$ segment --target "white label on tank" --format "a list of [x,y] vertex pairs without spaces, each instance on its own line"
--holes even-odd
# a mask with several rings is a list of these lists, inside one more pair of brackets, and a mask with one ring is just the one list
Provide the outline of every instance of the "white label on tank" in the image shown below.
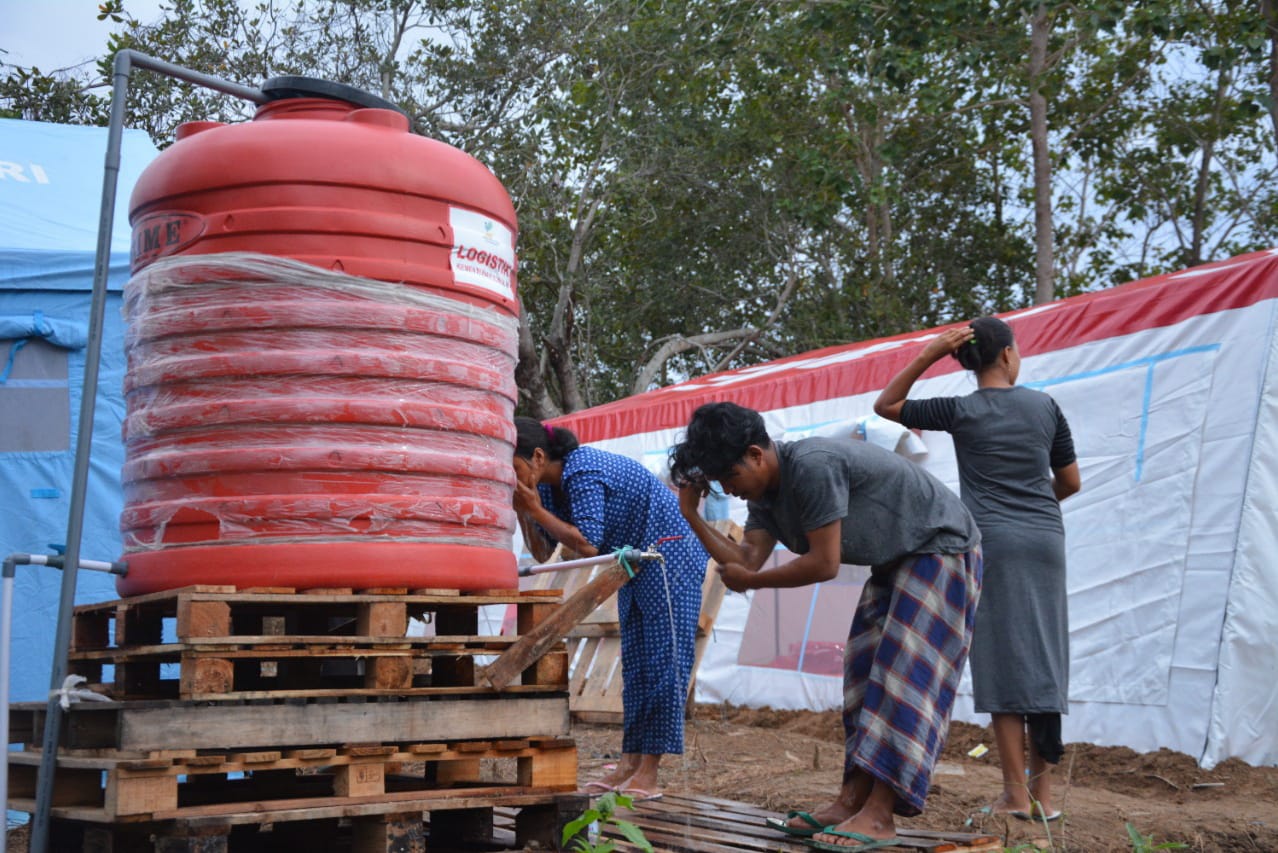
[[482,214],[456,207],[450,207],[450,224],[453,231],[454,246],[450,257],[455,283],[476,286],[495,293],[506,299],[513,299],[515,292],[516,259],[513,233],[503,223]]

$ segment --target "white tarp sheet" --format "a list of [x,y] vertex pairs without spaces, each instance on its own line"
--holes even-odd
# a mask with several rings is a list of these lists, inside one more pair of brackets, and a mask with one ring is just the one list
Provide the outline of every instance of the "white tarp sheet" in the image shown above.
[[[1021,383],[1051,393],[1071,420],[1084,488],[1064,504],[1067,532],[1072,665],[1065,739],[1146,750],[1165,747],[1191,754],[1207,767],[1234,755],[1254,764],[1278,764],[1278,562],[1271,558],[1278,546],[1278,409],[1271,386],[1278,261],[1271,252],[1259,254],[1008,315],[1024,353]],[[730,398],[763,411],[773,438],[785,440],[867,415],[881,387],[931,332],[829,350],[701,379],[558,420],[593,445],[651,461],[661,459],[696,404]],[[828,663],[841,647],[862,577],[849,567],[836,582],[775,597],[770,590],[726,597],[697,680],[697,700],[783,708],[835,708],[841,700],[840,676]],[[968,394],[975,381],[955,366],[930,372],[911,392],[915,397]],[[923,433],[928,452],[921,464],[957,491],[952,444],[946,434]],[[987,718],[972,711],[969,680],[965,678],[955,718],[984,723]]]

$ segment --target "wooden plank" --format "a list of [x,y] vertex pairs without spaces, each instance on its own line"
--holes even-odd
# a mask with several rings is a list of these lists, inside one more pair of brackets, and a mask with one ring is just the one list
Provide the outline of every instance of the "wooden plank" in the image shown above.
[[[744,803],[702,795],[685,795],[668,792],[662,800],[641,804],[642,812],[655,820],[667,819],[691,821],[693,825],[725,823],[743,835],[756,837],[767,843],[773,843],[786,837],[764,826],[765,818],[782,816],[777,813]],[[901,847],[933,851],[952,843],[958,851],[983,850],[988,843],[1002,843],[998,837],[983,833],[926,830],[909,827],[898,827],[898,836],[902,838]]]
[[[172,602],[182,595],[204,593],[220,595],[234,594],[236,590],[235,586],[196,585],[181,588],[166,590],[128,598],[127,602],[131,605],[140,605],[161,602]],[[74,614],[112,611],[125,599],[114,599],[108,601],[77,605],[74,609]]]
[[[325,798],[330,804],[340,800],[366,802],[371,797],[396,799],[449,797],[457,793],[445,787],[421,787],[425,778],[405,791],[406,777],[399,777],[399,788],[387,795],[387,771],[395,762],[359,758],[331,768],[323,777],[282,773],[273,765],[256,772],[251,779],[229,780],[225,774],[197,778],[174,772],[139,774],[107,771],[105,790],[99,788],[99,772],[63,768],[54,790],[53,805],[76,809],[78,818],[111,822],[138,820],[171,820],[258,807],[264,801],[278,801],[275,805],[312,805]],[[518,794],[554,790],[566,792],[576,788],[577,771],[575,748],[537,752],[529,750],[520,759],[520,781],[501,784],[501,791]],[[493,783],[480,783],[479,755],[440,763],[435,785],[462,784],[493,789]],[[15,767],[20,784],[14,786],[15,799],[29,799],[34,793],[36,767]],[[331,783],[333,795],[323,794]]]
[[577,788],[578,764],[577,750],[573,747],[538,752],[517,760],[517,784],[523,787],[550,787],[571,790]]
[[[335,767],[378,760],[386,764],[434,762],[488,758],[532,759],[535,765],[545,761],[564,767],[571,762],[570,777],[562,781],[536,783],[542,785],[575,784],[575,742],[566,738],[523,738],[496,741],[473,741],[414,744],[401,748],[393,744],[352,745],[341,749],[327,748],[252,751],[170,758],[144,758],[121,757],[119,753],[92,756],[58,754],[57,767],[69,776],[80,771],[93,771],[82,775],[95,781],[104,773],[123,777],[190,776],[206,775],[223,776],[231,773],[277,771],[320,766]],[[9,766],[33,769],[41,765],[41,752],[34,750],[9,752]],[[549,772],[548,765],[534,768],[540,773]]]
[[256,591],[236,589],[230,586],[198,585],[108,601],[77,605],[74,609],[75,616],[97,614],[115,618],[118,606],[132,611],[150,609],[166,616],[176,616],[178,600],[224,602],[230,605],[284,605],[305,607],[375,603],[393,601],[411,605],[467,604],[479,606],[497,604],[520,604],[532,598],[553,600],[560,597],[558,590],[489,590],[470,592],[451,590],[415,590],[403,595],[394,593],[346,592],[331,594],[320,594],[313,591],[297,592],[287,588],[260,588]]
[[[811,851],[807,846],[792,846],[787,843],[765,846],[757,846],[750,843],[751,839],[726,833],[713,833],[707,830],[693,834],[663,827],[637,818],[634,812],[623,811],[620,816],[638,825],[651,844],[666,853],[742,853],[746,851],[756,851],[760,853],[767,851]],[[619,842],[624,842],[624,836],[611,826],[603,826],[601,836]]]
[[574,660],[569,681],[569,692],[571,697],[577,697],[584,688],[587,677],[592,668],[592,661],[597,654],[601,643],[600,638],[590,638],[577,643],[576,654],[570,654],[570,659]]
[[[530,667],[523,672],[521,683],[525,685],[535,684],[561,686],[566,685],[568,677],[568,660],[566,650],[551,650],[543,655]],[[543,621],[551,617],[555,610],[555,605],[543,603],[518,607],[516,633],[521,636],[529,634]]]
[[517,642],[517,638],[508,636],[427,636],[382,637],[345,635],[220,635],[213,637],[192,638],[187,641],[83,650],[72,653],[75,660],[112,662],[149,660],[167,658],[175,661],[180,654],[217,654],[227,657],[249,658],[282,655],[301,656],[343,653],[348,655],[379,654],[411,649],[417,654],[434,652],[438,654],[493,654],[505,651]]
[[108,774],[105,790],[104,809],[109,815],[118,816],[145,814],[176,808],[178,803],[178,779],[173,776],[125,776],[118,774]]
[[566,697],[509,697],[498,701],[446,699],[382,703],[251,706],[191,706],[181,714],[143,709],[120,711],[116,749],[156,749],[167,748],[224,749],[229,745],[251,746],[277,744],[304,745],[353,742],[432,741],[445,732],[450,740],[494,739],[543,735],[567,735],[570,729]]
[[525,671],[523,678],[525,687],[540,687],[547,690],[565,690],[568,684],[569,676],[569,656],[566,650],[561,648],[547,653],[531,668]]
[[242,700],[247,701],[268,700],[364,697],[387,697],[422,698],[456,696],[491,696],[515,694],[543,694],[556,691],[545,685],[509,685],[499,692],[495,688],[476,686],[455,686],[388,688],[314,688],[280,689],[253,691],[234,691],[223,694],[210,694],[194,693],[183,698],[191,700]]
[[[304,820],[326,820],[402,812],[487,807],[499,804],[510,807],[551,803],[564,794],[558,792],[517,790],[507,787],[481,787],[455,791],[386,793],[379,796],[341,799],[332,797],[187,807],[156,813],[146,817],[135,816],[113,819],[100,807],[53,805],[51,815],[55,818],[101,824],[137,825],[140,821],[178,821],[189,827],[232,825],[256,825]],[[36,810],[35,800],[28,798],[10,798],[10,809],[33,814]]]
[[620,628],[619,623],[598,623],[596,624],[583,624],[576,627],[567,635],[567,639],[580,639],[610,637],[620,638]]
[[182,639],[228,635],[231,631],[231,618],[229,605],[223,601],[191,601],[185,598],[180,598],[177,604],[176,623],[176,636]]
[[335,768],[333,782],[335,795],[342,797],[354,797],[382,794],[385,789],[385,765],[380,762],[362,762]]
[[620,564],[614,561],[530,632],[524,635],[495,661],[478,673],[483,682],[500,689],[511,682],[546,652],[563,639],[564,635],[628,581],[630,576]]
[[277,750],[257,750],[259,751],[237,752],[230,753],[226,759],[231,763],[235,763],[252,765],[279,762],[283,754]]
[[[623,714],[622,695],[622,682],[621,648],[619,639],[601,639],[594,647],[595,654],[589,662],[591,671],[583,674],[579,689],[571,693],[570,706],[574,714],[600,714],[619,715]],[[578,661],[580,666],[585,661]]]
[[[180,807],[143,816],[126,816],[116,823],[122,831],[130,827],[146,828],[152,822],[173,821],[174,834],[193,833],[206,826],[211,832],[225,826],[326,820],[401,815],[415,816],[429,810],[433,817],[449,810],[462,818],[466,809],[492,813],[492,826],[508,827],[515,812],[515,825],[528,807],[528,824],[561,824],[579,814],[586,802],[570,794],[552,794],[521,788],[480,786],[463,790],[389,792],[347,797],[307,797],[281,801],[273,800]],[[658,850],[685,853],[804,853],[809,849],[801,839],[784,836],[766,828],[760,819],[773,813],[750,805],[708,797],[668,793],[663,800],[640,804],[635,809],[623,811],[618,816],[637,824]],[[902,843],[893,849],[979,853],[1003,849],[998,838],[974,834],[905,829],[899,829]],[[106,823],[102,810],[73,805],[54,805],[53,817]],[[604,825],[604,836],[623,841],[612,827]],[[34,808],[34,802],[28,799],[13,803],[19,809]],[[144,816],[146,823],[128,823]]]
[[369,658],[365,665],[364,685],[371,689],[400,691],[411,687],[413,678],[413,658],[408,655],[382,657],[381,656]]
[[[377,603],[390,599],[408,604],[472,605],[513,604],[521,603],[528,597],[526,593],[517,590],[503,591],[487,591],[472,593],[449,590],[439,590],[427,593],[413,591],[406,595],[389,596],[359,593],[320,595],[308,592],[259,594],[241,593],[215,593],[201,590],[189,595],[192,600],[212,600],[225,601],[232,604],[240,603],[264,605],[269,604],[283,604],[303,606],[318,605]],[[132,602],[136,600],[131,598],[124,601]],[[153,596],[163,596],[157,593]]]
[[234,667],[230,660],[223,658],[189,657],[181,661],[179,688],[181,695],[200,694],[215,694],[226,693],[233,689],[234,681]]
[[403,637],[406,633],[408,625],[407,605],[401,601],[394,602],[372,602],[360,605],[357,618],[356,633],[365,636],[390,637]]

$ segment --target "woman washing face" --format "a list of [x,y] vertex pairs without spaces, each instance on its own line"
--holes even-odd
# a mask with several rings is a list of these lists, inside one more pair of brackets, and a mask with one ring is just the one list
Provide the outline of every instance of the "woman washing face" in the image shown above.
[[695,634],[708,555],[681,516],[675,493],[635,460],[580,444],[568,429],[545,425],[533,418],[515,418],[517,437],[513,463],[518,483],[513,501],[528,549],[539,562],[548,559],[558,542],[585,558],[627,546],[644,550],[659,543],[665,562],[648,562],[618,593],[623,675],[623,757],[612,772],[584,786],[587,794],[617,790],[638,801],[660,796],[658,770],[664,755],[683,753],[683,720],[694,655]]

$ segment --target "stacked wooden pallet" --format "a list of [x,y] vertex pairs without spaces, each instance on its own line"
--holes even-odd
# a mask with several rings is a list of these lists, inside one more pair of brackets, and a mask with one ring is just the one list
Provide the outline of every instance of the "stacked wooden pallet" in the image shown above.
[[[423,849],[428,830],[431,840],[491,837],[494,806],[519,808],[521,837],[553,845],[556,827],[585,806],[576,795],[576,748],[568,737],[567,654],[561,644],[524,671],[518,681],[499,692],[476,677],[486,660],[506,649],[557,606],[559,593],[364,590],[288,591],[193,587],[76,608],[70,668],[116,702],[75,704],[64,714],[50,811],[60,835],[56,850],[220,850],[279,849],[286,834],[321,834],[327,850],[378,851]],[[10,809],[33,811],[46,706],[26,703],[12,710],[9,761]],[[514,610],[515,635],[480,634],[480,608],[495,605]],[[423,622],[425,631],[409,633],[410,619]]]
[[[702,795],[680,795],[667,792],[660,800],[641,803],[634,809],[621,812],[619,816],[639,826],[656,850],[677,853],[798,853],[812,850],[801,838],[785,836],[765,825],[765,819],[778,815],[746,804]],[[1004,850],[1001,838],[988,834],[934,831],[898,826],[898,844],[885,849],[934,853],[985,853]],[[603,825],[603,834],[619,842],[625,840],[612,826]]]
[[[233,588],[198,586],[76,608],[69,668],[115,699],[271,699],[361,695],[430,696],[476,692],[476,659],[499,654],[518,640],[516,635],[479,635],[479,607],[498,605],[516,608],[520,630],[526,630],[562,599],[558,590],[464,594],[435,590],[311,590],[301,594],[279,589],[236,592]],[[504,691],[563,689],[567,675],[567,652],[561,648],[543,657],[520,685],[512,685]],[[409,619],[419,619],[427,628],[422,635],[409,635]],[[113,679],[104,681],[104,667],[113,667]]]

